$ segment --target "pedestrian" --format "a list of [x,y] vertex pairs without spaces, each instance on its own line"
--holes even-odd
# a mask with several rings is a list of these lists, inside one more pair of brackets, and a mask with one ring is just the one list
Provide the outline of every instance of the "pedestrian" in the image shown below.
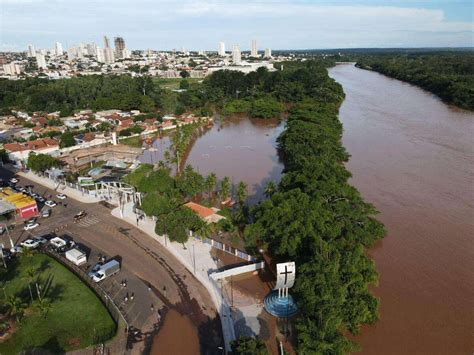
[[133,302],[134,297],[134,293],[131,293],[130,300],[132,300]]
[[148,291],[151,291],[151,285],[152,284],[148,283]]
[[124,283],[124,287],[127,287],[127,281],[125,278]]
[[151,310],[151,312],[154,312],[154,306],[152,303],[150,308]]

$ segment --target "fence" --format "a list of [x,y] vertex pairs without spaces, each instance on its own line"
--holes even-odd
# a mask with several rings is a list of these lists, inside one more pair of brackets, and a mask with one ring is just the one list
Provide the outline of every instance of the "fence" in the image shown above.
[[210,278],[217,280],[232,276],[238,275],[244,273],[255,271],[261,269],[263,269],[265,265],[265,262],[261,262],[255,263],[253,264],[236,267],[220,272],[218,272],[210,274]]
[[115,303],[101,286],[93,281],[86,272],[81,269],[75,265],[51,250],[43,249],[41,252],[51,257],[67,268],[83,281],[99,298],[102,302],[115,322],[117,327],[115,333],[111,335],[108,339],[99,339],[99,341],[104,341],[110,339],[116,332],[119,325],[123,320],[127,333],[129,328],[129,323],[126,316]]
[[227,253],[235,256],[247,261],[253,262],[257,262],[258,259],[242,251],[224,243],[215,240],[210,238],[204,238],[202,241],[207,244],[211,245],[212,247],[223,251]]

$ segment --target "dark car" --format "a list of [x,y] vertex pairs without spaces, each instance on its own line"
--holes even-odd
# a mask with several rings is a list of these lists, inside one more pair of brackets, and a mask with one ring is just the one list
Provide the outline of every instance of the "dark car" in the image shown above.
[[86,217],[87,215],[88,214],[84,211],[80,211],[79,213],[74,216],[74,222],[77,222],[82,219]]

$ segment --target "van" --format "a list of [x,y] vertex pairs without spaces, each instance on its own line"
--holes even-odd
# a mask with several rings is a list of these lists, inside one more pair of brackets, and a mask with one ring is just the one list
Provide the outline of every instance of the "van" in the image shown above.
[[65,255],[66,259],[70,261],[76,265],[79,266],[83,264],[87,263],[87,255],[76,247],[65,252]]
[[108,277],[117,273],[120,271],[120,264],[117,260],[113,259],[112,259],[100,267],[99,270],[94,273],[92,273],[92,278],[95,282],[99,282],[107,278]]

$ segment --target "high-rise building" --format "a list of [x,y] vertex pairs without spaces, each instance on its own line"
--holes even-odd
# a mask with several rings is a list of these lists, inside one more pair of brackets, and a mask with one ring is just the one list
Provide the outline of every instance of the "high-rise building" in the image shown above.
[[121,37],[115,37],[114,41],[115,49],[115,53],[118,59],[119,58],[123,58],[123,52],[125,48],[125,42],[123,38]]
[[253,39],[251,43],[251,57],[256,57],[258,56],[257,47],[257,43],[255,39]]
[[264,57],[265,56],[267,58],[271,58],[272,56],[272,52],[270,48],[266,48],[265,51]]
[[124,48],[122,52],[122,59],[127,59],[131,57],[131,51],[129,49],[125,48]]
[[110,48],[105,48],[103,49],[104,55],[104,63],[109,64],[113,63],[115,62],[115,58],[114,51],[113,49],[109,47]]
[[56,42],[55,45],[55,53],[58,57],[59,56],[63,55],[63,48],[61,43],[60,42]]
[[37,53],[36,56],[37,64],[38,68],[42,69],[46,69],[47,67],[46,60],[44,55],[40,53]]
[[239,44],[235,44],[233,47],[232,52],[232,56],[233,64],[236,65],[240,65],[241,63],[241,53]]
[[98,47],[96,47],[96,54],[95,54],[97,62],[104,63],[105,61],[104,54],[104,50],[102,48]]
[[36,52],[35,47],[31,44],[28,45],[27,56],[30,57],[34,57],[36,56]]
[[17,63],[15,63],[11,62],[13,63],[4,64],[3,67],[4,74],[9,75],[17,75],[21,73],[22,69]]
[[225,43],[223,42],[219,42],[219,46],[218,55],[221,56],[225,56]]
[[108,37],[106,36],[104,36],[104,48],[110,48],[109,41]]

